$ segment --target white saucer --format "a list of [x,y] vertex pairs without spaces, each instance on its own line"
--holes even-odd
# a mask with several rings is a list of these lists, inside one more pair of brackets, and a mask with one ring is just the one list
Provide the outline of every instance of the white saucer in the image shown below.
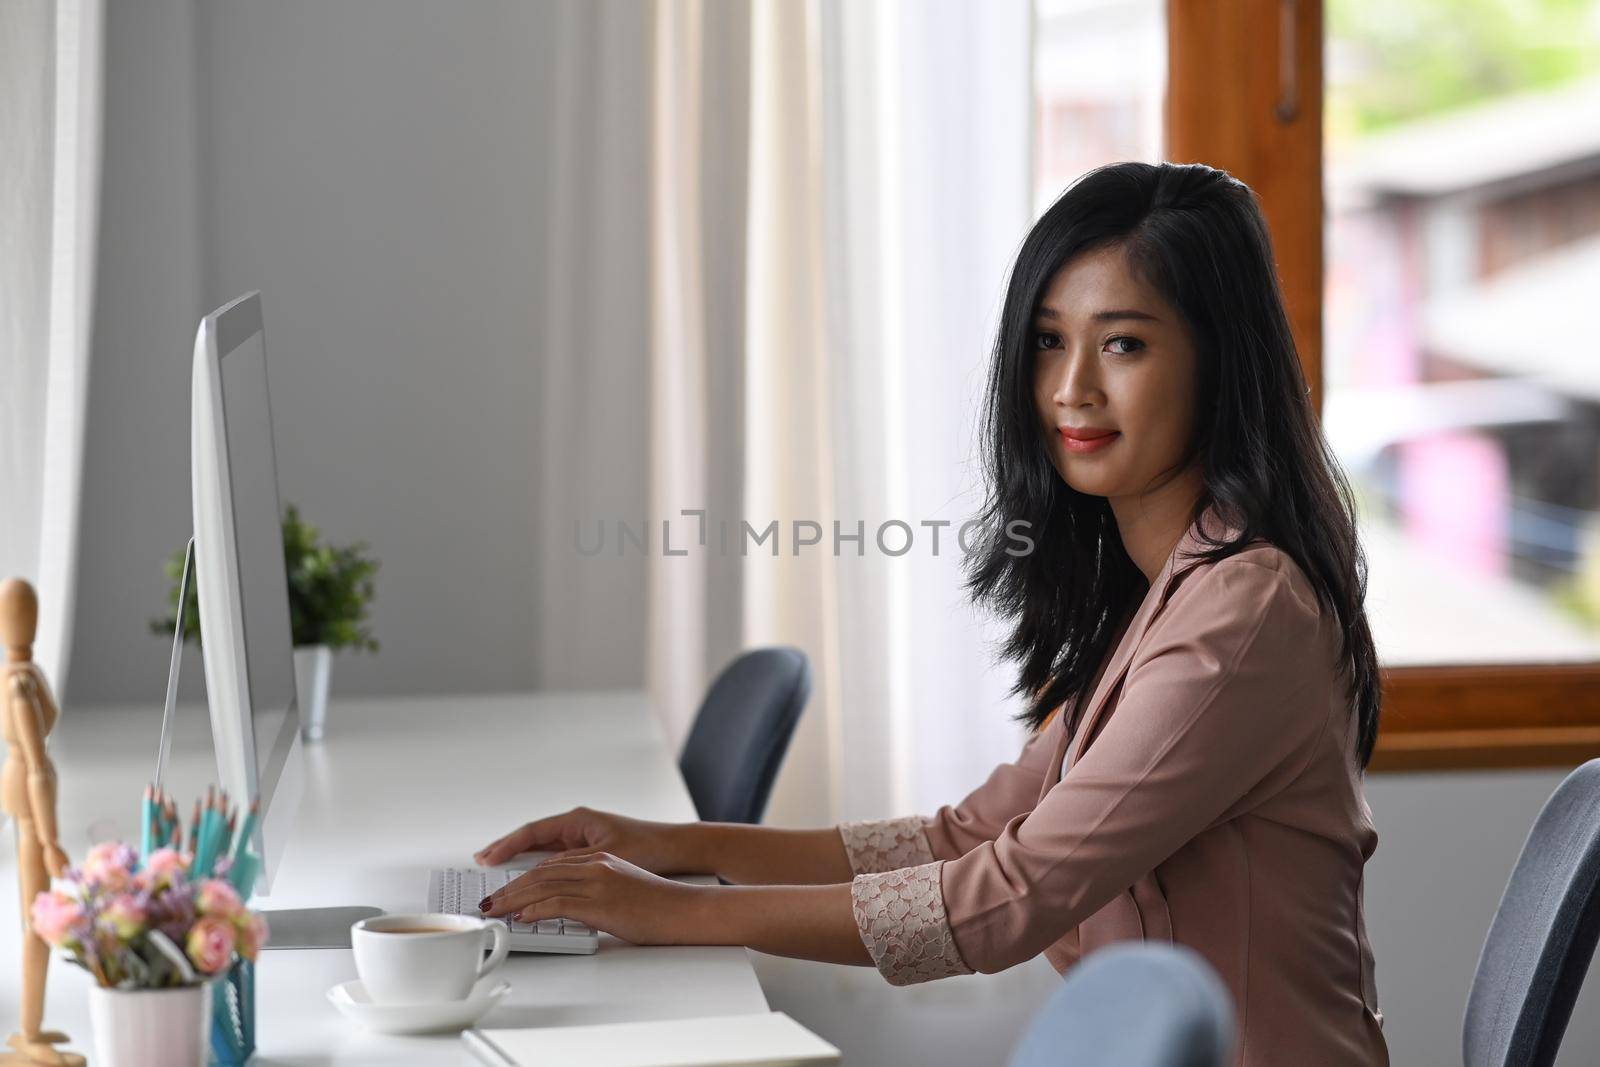
[[513,987],[507,982],[492,975],[478,980],[466,1000],[416,1004],[377,1004],[372,1002],[361,981],[352,979],[327,990],[327,998],[341,1013],[373,1031],[392,1034],[409,1034],[458,1031],[474,1023],[509,992]]

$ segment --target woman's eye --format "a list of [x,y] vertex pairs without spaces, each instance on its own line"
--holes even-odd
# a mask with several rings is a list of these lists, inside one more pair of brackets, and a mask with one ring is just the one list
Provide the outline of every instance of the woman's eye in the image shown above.
[[1044,349],[1052,349],[1060,347],[1060,339],[1056,334],[1045,332],[1036,333],[1036,347]]
[[1134,347],[1114,353],[1121,355],[1130,355],[1144,347],[1144,343],[1134,338],[1125,336],[1113,337],[1107,341],[1107,345],[1113,345],[1125,343]]

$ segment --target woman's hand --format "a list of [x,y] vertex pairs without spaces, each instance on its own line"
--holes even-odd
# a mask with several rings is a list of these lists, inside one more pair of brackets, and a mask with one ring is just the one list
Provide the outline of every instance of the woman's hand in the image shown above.
[[480,910],[484,916],[528,922],[560,917],[574,919],[635,944],[651,945],[716,943],[707,930],[697,929],[697,906],[707,888],[664,879],[608,852],[550,858],[481,901]]
[[558,853],[544,862],[582,858],[605,852],[655,874],[700,873],[689,854],[684,828],[674,824],[645,821],[579,807],[565,813],[528,823],[480,850],[474,857],[477,863],[486,867],[502,863],[521,852],[550,850]]
[[609,853],[547,860],[483,900],[479,909],[484,916],[528,922],[557,917],[573,919],[638,945],[743,945],[768,953],[843,964],[872,963],[853,916],[850,885],[794,886],[731,886],[686,884],[659,877]]

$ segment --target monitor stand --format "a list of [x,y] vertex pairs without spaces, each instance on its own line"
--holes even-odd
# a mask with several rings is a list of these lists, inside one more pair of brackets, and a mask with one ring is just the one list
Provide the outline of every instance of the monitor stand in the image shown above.
[[[367,905],[323,908],[260,910],[268,925],[268,939],[263,949],[347,949],[351,947],[351,927],[355,922],[385,914],[381,909]],[[169,757],[175,723],[177,687],[181,670],[185,615],[188,604],[191,578],[195,560],[195,544],[193,536],[188,541],[180,584],[176,626],[169,664],[169,674],[154,782],[159,790]]]
[[320,908],[267,910],[260,912],[268,925],[269,936],[263,950],[314,949],[347,949],[351,947],[351,927],[356,922],[384,914],[380,908],[357,906]]

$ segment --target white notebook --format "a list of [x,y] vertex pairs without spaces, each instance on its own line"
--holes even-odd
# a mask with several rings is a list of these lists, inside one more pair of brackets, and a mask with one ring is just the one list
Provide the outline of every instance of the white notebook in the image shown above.
[[779,1011],[766,1013],[576,1026],[509,1029],[472,1029],[463,1033],[464,1043],[481,1061],[494,1067],[565,1067],[581,1063],[582,1067],[772,1067],[838,1063],[839,1051]]

